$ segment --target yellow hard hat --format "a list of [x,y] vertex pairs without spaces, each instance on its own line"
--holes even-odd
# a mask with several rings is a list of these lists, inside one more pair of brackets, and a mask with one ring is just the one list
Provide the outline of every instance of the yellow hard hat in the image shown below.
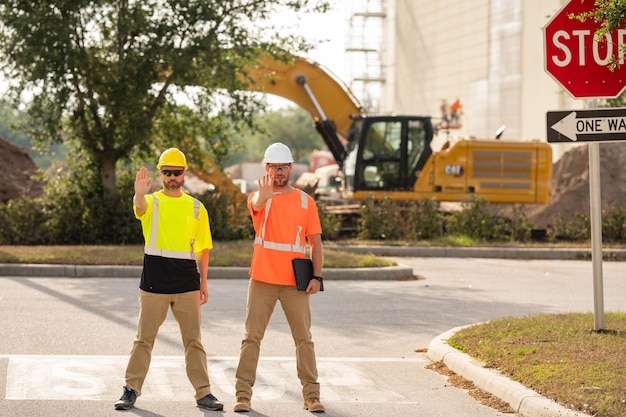
[[182,151],[176,148],[169,148],[162,153],[160,157],[157,166],[158,170],[163,166],[183,167],[185,169],[189,168],[188,167],[185,156]]

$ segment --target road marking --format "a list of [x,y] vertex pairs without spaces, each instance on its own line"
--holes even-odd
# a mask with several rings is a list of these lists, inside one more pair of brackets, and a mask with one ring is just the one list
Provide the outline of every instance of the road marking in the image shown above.
[[[0,359],[8,359],[5,400],[109,400],[120,396],[128,356],[70,355],[0,355]],[[392,383],[387,382],[378,365],[403,367],[424,364],[426,359],[413,358],[319,358],[317,362],[322,397],[327,401],[412,403],[412,401],[395,391]],[[262,357],[259,362],[254,393],[255,401],[290,401],[301,396],[300,384],[296,376],[294,357]],[[142,398],[148,400],[163,400],[170,401],[188,397],[194,393],[186,375],[183,356],[154,356],[143,389]],[[239,357],[208,357],[208,367],[213,393],[218,396],[235,396],[234,377]]]

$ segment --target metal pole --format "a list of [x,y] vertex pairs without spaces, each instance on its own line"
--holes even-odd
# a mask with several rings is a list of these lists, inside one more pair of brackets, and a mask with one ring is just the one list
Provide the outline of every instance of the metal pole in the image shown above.
[[[600,143],[593,142],[588,145],[589,157],[589,175],[590,197],[590,217],[593,271],[594,307],[594,330],[599,331],[604,330],[604,313],[603,290],[602,249],[602,228],[601,205],[600,156]],[[597,100],[592,100],[591,108],[597,108],[598,104]]]

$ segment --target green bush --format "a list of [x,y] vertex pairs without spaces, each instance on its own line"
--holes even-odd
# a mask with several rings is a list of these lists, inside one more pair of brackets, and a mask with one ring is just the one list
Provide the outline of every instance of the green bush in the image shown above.
[[358,228],[358,237],[365,239],[386,239],[390,240],[399,239],[403,237],[402,233],[403,223],[399,205],[389,198],[378,200],[374,200],[370,195],[361,207],[360,218]]
[[[117,194],[105,198],[99,175],[86,157],[79,153],[74,153],[66,168],[45,174],[45,196],[39,199],[19,198],[0,205],[0,244],[8,245],[85,244],[142,244],[141,223],[135,219],[132,209],[135,173],[129,169],[120,169],[117,176]],[[515,206],[508,216],[495,214],[485,198],[475,197],[462,203],[462,210],[444,215],[435,200],[397,201],[387,198],[375,201],[370,195],[361,207],[357,231],[358,238],[376,240],[434,240],[444,237],[464,237],[476,242],[529,241],[533,226],[526,215],[524,205]],[[251,219],[245,204],[236,204],[233,198],[214,189],[198,197],[205,205],[209,213],[213,239],[222,241],[254,239],[254,232]],[[585,213],[575,213],[575,220],[567,221],[559,214],[547,232],[550,241],[586,242],[590,237],[590,221]],[[611,242],[626,242],[626,213],[623,207],[604,211],[602,222],[603,241]],[[327,212],[323,203],[317,202],[324,240],[339,239],[341,230],[341,217]]]
[[498,237],[502,226],[497,218],[488,209],[488,203],[484,198],[478,197],[472,197],[471,199],[462,203],[462,210],[455,212],[450,215],[446,224],[446,229],[449,234],[464,235],[478,241],[488,241]]
[[554,225],[548,232],[550,241],[585,241],[590,239],[591,232],[590,231],[590,224],[589,217],[585,214],[581,212],[576,212],[574,215],[575,219],[569,222],[565,221],[564,217],[560,214],[555,217]]
[[245,239],[250,240],[254,238],[254,231],[251,218],[246,205],[242,204],[237,205],[234,201],[234,199],[226,194],[214,189],[196,197],[205,205],[209,214],[212,238],[215,240],[228,241]]
[[602,235],[604,241],[611,242],[622,242],[626,241],[626,213],[622,207],[619,207],[615,210],[610,210],[602,215]]
[[322,229],[322,236],[324,240],[334,240],[338,238],[341,231],[342,221],[340,216],[335,214],[329,213],[326,210],[326,204],[322,202],[318,201],[317,205],[320,221]]
[[427,199],[428,200],[413,201],[409,202],[406,209],[407,221],[406,238],[413,240],[425,240],[438,238],[443,236],[444,222],[444,216],[439,209],[439,205],[435,200]]
[[42,200],[25,197],[21,197],[10,201],[5,204],[0,204],[0,232],[0,244],[7,245],[39,245],[46,244],[49,240],[48,230],[45,225],[47,219]]

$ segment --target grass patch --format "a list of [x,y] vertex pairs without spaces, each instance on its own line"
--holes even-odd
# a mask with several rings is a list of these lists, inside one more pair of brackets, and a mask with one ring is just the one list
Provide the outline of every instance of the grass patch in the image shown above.
[[495,369],[526,386],[567,407],[592,415],[607,417],[622,417],[626,414],[626,319],[626,313],[605,313],[605,331],[593,332],[593,313],[581,314],[543,315],[495,320],[461,330],[448,340],[450,345],[486,363],[487,367]]
[[[51,264],[92,265],[143,265],[143,246],[139,245],[131,246],[0,246],[0,263]],[[230,241],[228,242],[214,242],[214,247],[210,252],[210,266],[241,267],[249,267],[253,250],[252,242],[246,241]],[[334,249],[324,248],[324,267],[331,268],[348,268],[393,266],[397,264],[393,261],[368,254],[356,254]]]

